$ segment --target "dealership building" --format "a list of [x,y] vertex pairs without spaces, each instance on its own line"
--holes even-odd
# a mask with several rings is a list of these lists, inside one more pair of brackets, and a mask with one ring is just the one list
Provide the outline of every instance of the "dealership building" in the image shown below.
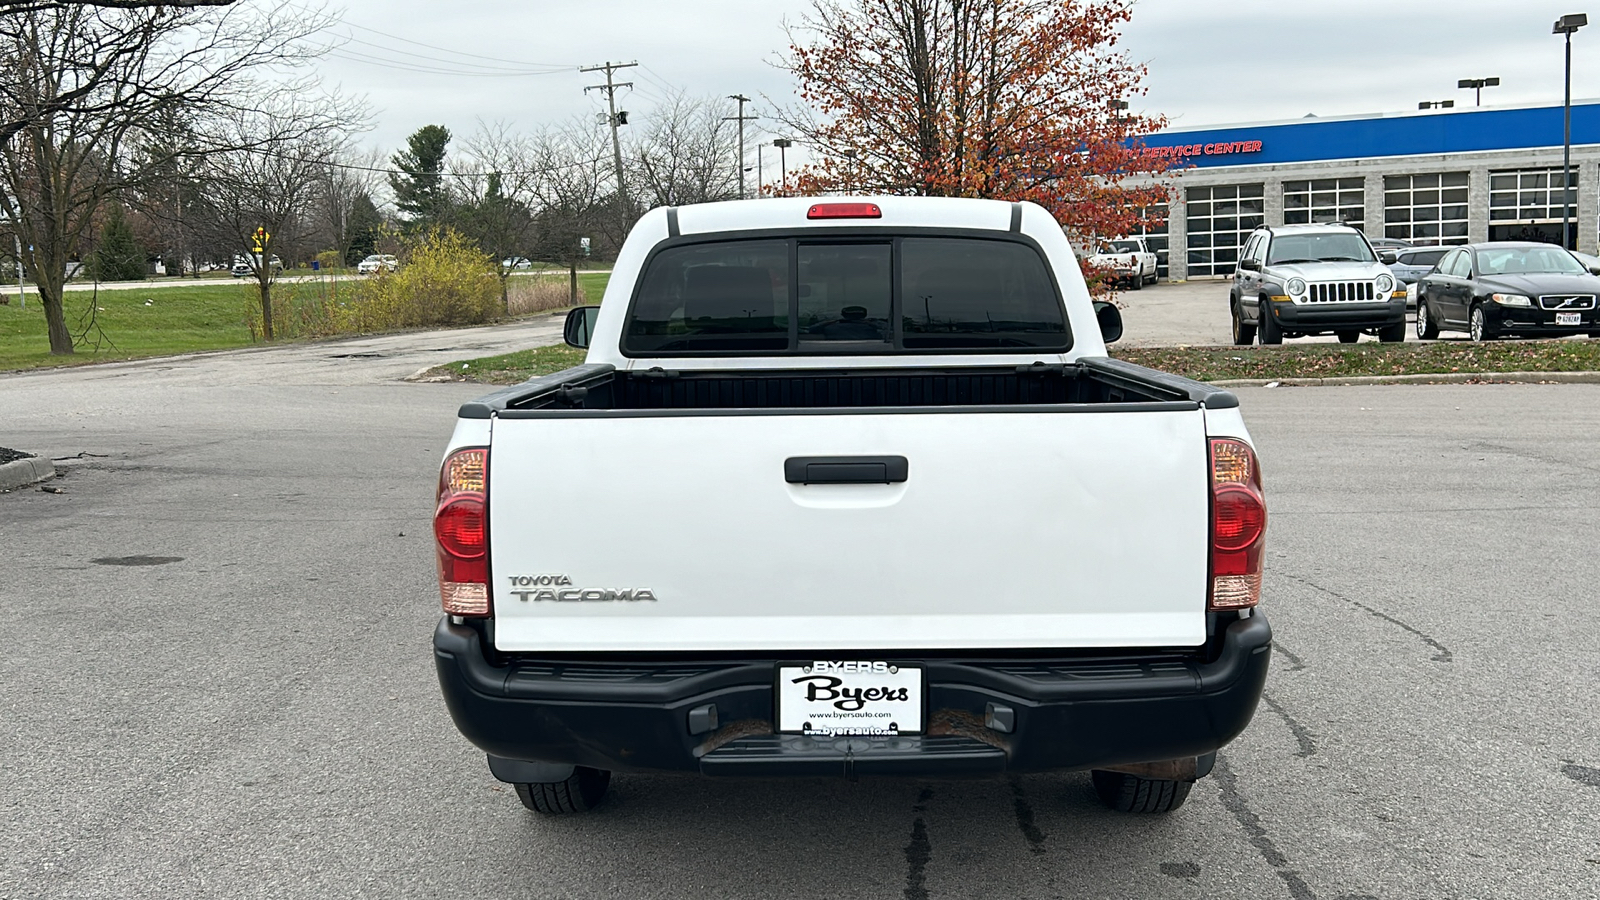
[[[1145,141],[1148,151],[1172,158],[1171,201],[1164,224],[1144,230],[1162,262],[1161,274],[1176,280],[1232,275],[1241,249],[1252,230],[1262,225],[1345,222],[1375,237],[1394,237],[1419,245],[1454,244],[1495,240],[1538,240],[1560,243],[1563,195],[1563,109],[1559,106],[1507,107],[1295,120],[1157,133]],[[1600,100],[1572,104],[1572,189],[1565,198],[1573,224],[1572,249],[1596,254],[1600,224]]]

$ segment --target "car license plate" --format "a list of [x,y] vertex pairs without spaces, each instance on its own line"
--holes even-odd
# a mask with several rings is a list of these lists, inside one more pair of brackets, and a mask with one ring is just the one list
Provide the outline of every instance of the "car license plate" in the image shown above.
[[822,736],[845,735],[880,736],[919,733],[923,731],[923,668],[916,666],[906,666],[880,661],[819,661],[805,664],[779,665],[776,682],[777,731]]
[[1573,326],[1580,325],[1582,320],[1581,314],[1574,312],[1569,313],[1561,312],[1556,313],[1556,324],[1564,326]]

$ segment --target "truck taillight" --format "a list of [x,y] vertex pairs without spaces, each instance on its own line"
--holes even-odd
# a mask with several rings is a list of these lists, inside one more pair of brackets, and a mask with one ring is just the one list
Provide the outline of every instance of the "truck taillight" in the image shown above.
[[1215,438],[1209,441],[1213,487],[1211,503],[1211,574],[1209,608],[1213,610],[1241,609],[1257,606],[1261,592],[1264,540],[1267,518],[1258,460],[1249,445],[1237,439]]
[[483,617],[492,614],[488,585],[487,521],[486,510],[487,448],[467,448],[450,453],[442,466],[434,522],[442,606],[447,615]]

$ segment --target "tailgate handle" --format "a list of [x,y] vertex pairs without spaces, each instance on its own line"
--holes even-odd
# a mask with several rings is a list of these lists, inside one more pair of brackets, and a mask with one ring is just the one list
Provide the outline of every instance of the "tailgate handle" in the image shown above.
[[903,456],[856,456],[852,457],[790,457],[784,463],[786,482],[797,484],[887,484],[907,481],[908,475],[908,459]]

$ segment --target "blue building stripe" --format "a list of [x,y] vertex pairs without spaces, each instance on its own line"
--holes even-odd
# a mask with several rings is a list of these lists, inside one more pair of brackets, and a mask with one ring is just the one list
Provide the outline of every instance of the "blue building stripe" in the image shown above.
[[[1491,109],[1359,119],[1318,120],[1309,118],[1298,122],[1157,133],[1146,139],[1145,146],[1177,157],[1175,168],[1190,165],[1201,168],[1231,165],[1294,163],[1395,156],[1455,154],[1487,151],[1559,148],[1563,142],[1562,106],[1515,109]],[[1600,103],[1590,102],[1572,107],[1572,141],[1575,146],[1600,144]]]

